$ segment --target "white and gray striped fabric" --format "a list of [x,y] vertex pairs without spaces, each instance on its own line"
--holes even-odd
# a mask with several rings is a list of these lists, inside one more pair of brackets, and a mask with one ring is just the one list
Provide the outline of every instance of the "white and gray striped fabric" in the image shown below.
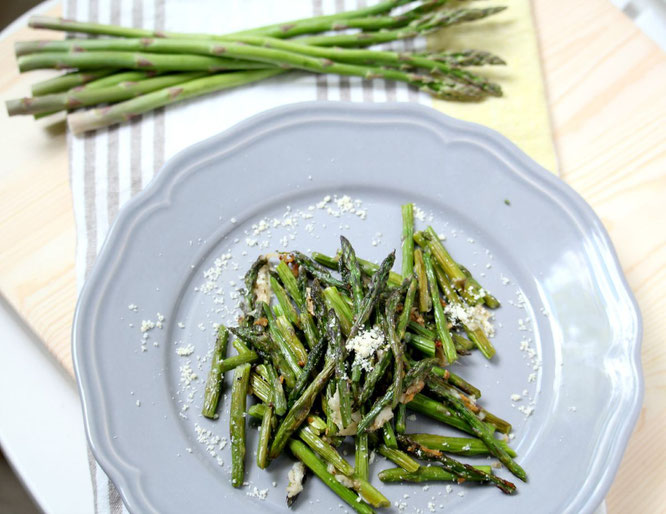
[[[167,159],[185,147],[221,131],[254,114],[279,105],[308,100],[329,100],[363,102],[408,101],[431,105],[431,99],[425,94],[401,84],[350,77],[320,76],[293,73],[252,85],[188,101],[138,117],[128,124],[68,138],[70,175],[77,232],[76,270],[79,289],[93,265],[110,225],[125,202],[145,187]],[[364,7],[366,0],[227,0],[223,2],[209,0],[65,0],[65,17],[77,19],[173,31],[223,33],[291,19]],[[89,452],[90,467],[95,499],[95,513],[122,513],[127,512],[118,492]],[[387,47],[399,50],[423,44],[424,40],[394,42]]]

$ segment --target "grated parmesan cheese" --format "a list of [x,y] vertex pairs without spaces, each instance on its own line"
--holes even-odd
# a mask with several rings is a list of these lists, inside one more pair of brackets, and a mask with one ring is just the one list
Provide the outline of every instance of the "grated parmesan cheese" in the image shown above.
[[301,461],[294,463],[294,464],[288,473],[288,482],[286,490],[287,498],[291,498],[297,496],[303,489],[303,482],[305,475],[305,466]]
[[190,345],[178,347],[176,350],[176,354],[180,356],[190,356],[194,351],[194,346],[190,344]]
[[254,290],[256,297],[256,302],[263,302],[269,304],[272,291],[270,284],[270,280],[269,269],[268,265],[263,265],[258,271],[257,279],[255,283]]
[[355,363],[359,365],[366,371],[372,370],[372,358],[378,350],[385,345],[385,338],[383,333],[378,327],[374,327],[369,330],[363,330],[353,338],[347,341],[345,346],[348,351],[354,351],[355,355]]

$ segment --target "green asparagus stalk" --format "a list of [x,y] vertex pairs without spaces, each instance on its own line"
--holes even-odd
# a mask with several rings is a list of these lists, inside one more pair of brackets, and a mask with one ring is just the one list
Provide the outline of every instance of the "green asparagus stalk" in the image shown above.
[[256,352],[252,351],[248,351],[225,359],[219,364],[219,369],[222,374],[238,367],[247,363],[251,363],[258,360],[258,356]]
[[425,415],[431,418],[470,434],[476,435],[466,422],[458,417],[443,405],[439,402],[422,394],[418,394],[406,405],[408,409]]
[[289,320],[285,316],[281,315],[276,318],[276,324],[280,333],[289,346],[289,348],[298,361],[299,366],[304,366],[308,358],[308,354],[302,342],[301,342]]
[[95,80],[112,74],[116,70],[110,69],[101,69],[82,72],[76,71],[66,73],[63,75],[35,83],[31,87],[31,92],[34,97],[57,93],[64,92],[82,85],[87,84]]
[[296,458],[301,461],[331,489],[343,500],[359,514],[373,514],[372,508],[367,504],[354,492],[340,483],[333,474],[328,471],[326,466],[303,442],[293,439],[289,439],[289,448]]
[[407,405],[401,402],[397,407],[395,414],[395,431],[398,433],[404,434],[406,430],[406,411]]
[[470,285],[472,291],[472,295],[476,297],[482,295],[483,301],[488,308],[495,309],[500,307],[500,302],[490,293],[486,289],[481,286],[468,269],[459,263],[458,265],[463,273],[465,274]]
[[272,388],[260,375],[256,373],[252,373],[250,379],[250,392],[259,398],[263,402],[267,404],[271,402],[273,398],[273,393]]
[[461,50],[437,52],[428,52],[416,53],[416,55],[427,58],[431,60],[436,60],[444,62],[452,66],[461,67],[491,65],[504,65],[507,63],[498,56],[486,51],[471,49]]
[[414,249],[415,273],[418,281],[419,301],[419,311],[423,313],[429,312],[432,307],[432,301],[430,295],[425,266],[421,249]]
[[[378,476],[381,481],[387,483],[395,483],[414,482],[418,483],[436,481],[454,482],[458,483],[459,477],[454,474],[447,471],[441,466],[431,465],[433,466],[422,466],[414,472],[408,472],[401,468],[394,468],[381,471]],[[491,474],[492,470],[491,466],[472,466],[476,469],[487,474]],[[482,479],[480,478],[470,478],[469,481],[479,481]]]
[[62,110],[68,110],[103,103],[113,103],[136,97],[140,95],[180,84],[207,75],[203,72],[193,72],[189,73],[179,73],[154,77],[134,82],[121,82],[115,85],[102,88],[84,88],[78,91],[71,91],[46,95],[33,98],[28,97],[7,101],[6,106],[9,115],[50,113]]
[[368,433],[359,433],[355,438],[355,468],[354,475],[358,478],[367,481],[369,476],[369,460]]
[[290,370],[294,377],[298,377],[301,373],[301,367],[299,364],[301,357],[295,353],[294,349],[291,344],[291,341],[286,338],[278,325],[277,318],[274,317],[270,307],[264,303],[262,306],[265,314],[268,320],[268,331],[272,342],[286,362]]
[[[480,326],[472,327],[467,324],[461,323],[464,329],[470,339],[474,344],[483,354],[487,359],[491,359],[495,353],[495,348],[489,340]],[[434,267],[435,274],[438,282],[442,288],[445,295],[450,303],[458,305],[464,308],[464,304],[450,283],[448,278],[437,263]]]
[[404,435],[398,435],[398,441],[402,448],[409,453],[413,454],[422,459],[431,460],[439,462],[445,470],[456,475],[465,480],[470,480],[477,479],[481,481],[491,483],[497,487],[506,494],[512,494],[516,489],[514,484],[491,474],[486,473],[475,468],[470,465],[462,463],[451,458],[440,451],[427,448]]
[[[474,434],[485,443],[491,454],[500,460],[515,476],[524,481],[527,481],[527,475],[520,465],[517,464],[500,444],[486,424],[477,417],[463,402],[448,391],[442,388],[437,388],[437,395],[443,398],[452,411],[461,420],[468,424]],[[431,377],[435,379],[438,377]]]
[[308,359],[306,364],[303,368],[302,372],[298,377],[295,385],[289,395],[288,402],[288,407],[291,408],[295,402],[302,394],[308,385],[321,359],[326,351],[327,345],[326,338],[322,336],[319,341],[308,355]]
[[279,427],[272,442],[270,453],[270,458],[276,458],[282,451],[294,431],[298,429],[307,416],[311,409],[318,394],[324,387],[335,370],[335,362],[331,360],[327,362],[322,370],[310,384],[299,399],[298,398],[287,414],[282,423]]
[[254,319],[253,313],[255,309],[256,298],[255,287],[258,277],[260,269],[266,265],[268,261],[263,255],[259,255],[245,274],[244,279],[245,292],[243,309],[244,311],[243,319],[241,324],[246,327],[250,326]]
[[131,100],[124,101],[106,108],[97,108],[68,115],[68,126],[76,134],[127,121],[141,114],[157,108],[211,92],[235,87],[267,78],[283,72],[283,70],[272,69],[217,74],[189,81],[180,85],[146,94]]
[[457,360],[457,353],[450,333],[448,327],[448,323],[446,319],[442,305],[440,301],[439,291],[429,250],[424,253],[423,257],[432,301],[437,331],[437,335],[442,345],[445,357],[448,364],[450,364]]
[[354,305],[354,316],[358,317],[361,307],[361,303],[365,294],[364,293],[360,266],[358,264],[355,252],[351,244],[344,236],[340,236],[341,246],[341,257],[339,261],[339,270],[348,289],[351,294]]
[[347,376],[346,359],[346,352],[341,333],[340,324],[334,310],[330,310],[328,316],[327,332],[335,361],[335,379],[339,399],[341,420],[344,429],[352,423],[352,402],[349,381]]
[[270,441],[271,431],[271,427],[273,419],[273,408],[271,405],[267,405],[263,414],[262,421],[259,433],[259,439],[256,457],[257,464],[260,469],[265,469],[268,464],[268,452]]
[[[399,399],[404,404],[407,400],[414,395],[424,386],[423,377],[427,375],[430,369],[435,363],[434,359],[423,359],[415,364],[407,373],[404,378],[403,384],[404,392]],[[358,424],[357,431],[360,433],[368,429],[375,419],[383,409],[392,403],[393,399],[400,392],[396,391],[395,384],[392,384],[387,390],[385,394],[375,402],[370,410],[361,420]]]
[[241,487],[243,483],[244,479],[245,455],[246,451],[245,430],[245,420],[246,400],[251,368],[250,364],[244,364],[237,368],[234,373],[231,399],[230,416],[231,450],[232,460],[232,478],[231,482],[234,487]]
[[310,426],[305,426],[299,430],[299,437],[316,453],[326,462],[332,464],[335,468],[346,476],[351,477],[354,473],[354,469],[337,451],[333,446],[315,434]]
[[229,331],[221,324],[217,331],[217,335],[211,359],[211,367],[207,379],[205,389],[202,413],[205,417],[213,419],[216,417],[216,413],[222,386],[223,373],[220,369],[226,355],[229,337]]
[[332,276],[327,269],[309,257],[299,252],[294,252],[293,255],[297,263],[315,278],[325,285],[338,288],[344,288],[344,283],[340,280]]
[[[373,19],[408,1],[388,2],[362,10],[343,12],[331,15],[299,19],[237,32],[229,35],[258,34],[276,37],[291,37],[300,33],[325,32],[329,30],[341,30],[333,27],[336,22],[340,23],[344,20],[348,23],[359,18]],[[153,38],[216,39],[224,37],[216,34],[181,33],[148,30],[144,29],[78,21],[38,15],[29,18],[29,26],[33,28],[55,30],[96,35],[103,35],[128,38]]]
[[383,430],[383,436],[384,444],[388,447],[392,449],[397,449],[398,447],[396,436],[392,424],[389,422],[384,424],[382,428]]
[[[406,434],[409,438],[427,448],[460,455],[468,456],[489,455],[490,453],[486,445],[480,439],[444,436],[432,434],[418,433]],[[516,457],[515,451],[509,447],[507,443],[503,441],[498,441],[498,443],[507,453],[510,457]]]
[[267,381],[272,387],[273,393],[272,398],[272,402],[275,409],[275,414],[282,416],[287,412],[287,402],[282,384],[272,363],[268,360],[264,359],[266,362],[265,366],[267,371],[268,377]]
[[324,299],[328,308],[334,310],[337,317],[340,323],[343,333],[348,336],[351,331],[353,316],[352,312],[348,305],[344,301],[340,293],[335,287],[328,287],[323,292]]
[[97,52],[83,52],[79,53],[53,52],[36,53],[22,56],[17,59],[19,71],[24,72],[38,69],[51,68],[59,69],[68,68],[76,68],[83,70],[106,69],[110,68],[164,71],[203,71],[211,73],[223,71],[261,69],[269,67],[259,62],[191,54],[165,54],[134,52],[110,51],[101,51]]
[[412,276],[414,264],[414,242],[413,238],[414,230],[413,207],[413,203],[408,203],[401,206],[403,226],[402,233],[402,276],[406,279]]
[[464,289],[466,277],[453,259],[443,245],[433,228],[429,226],[424,233],[419,233],[415,234],[415,240],[420,246],[429,248],[437,262],[441,265],[445,272],[450,278],[456,288]]
[[[337,270],[338,268],[339,255],[332,257],[326,255],[318,252],[313,252],[312,257],[318,263],[331,269]],[[357,257],[357,260],[363,272],[366,276],[372,276],[378,271],[379,265]],[[398,287],[402,284],[402,279],[400,275],[392,271],[389,272],[388,285],[392,287]]]
[[393,359],[394,365],[392,386],[395,392],[391,404],[391,408],[395,409],[399,401],[403,391],[404,365],[403,357],[404,353],[404,345],[397,334],[395,323],[395,318],[396,310],[401,294],[400,290],[395,290],[391,295],[386,303],[386,312],[385,317],[386,333],[393,355]]
[[410,318],[411,311],[415,300],[418,284],[416,278],[412,278],[409,284],[403,305],[403,309],[400,316],[396,329],[397,336],[399,340],[403,340]]
[[393,251],[383,260],[376,272],[372,275],[367,294],[361,301],[360,309],[355,317],[354,322],[350,331],[349,337],[353,338],[364,325],[375,307],[380,297],[386,286],[389,276],[390,270],[395,260],[395,251]]
[[236,350],[239,354],[246,353],[251,351],[247,345],[239,338],[235,338],[232,342],[232,345]]
[[404,452],[398,449],[392,449],[385,445],[380,445],[377,449],[378,453],[388,459],[408,472],[416,472],[420,467],[419,463]]
[[375,390],[375,388],[380,379],[384,376],[388,367],[392,360],[392,352],[386,350],[381,354],[377,363],[373,368],[366,376],[364,383],[361,390],[360,398],[358,402],[359,405],[367,402],[371,397]]
[[285,290],[275,277],[271,276],[270,279],[271,287],[275,295],[282,310],[289,321],[294,325],[299,326],[299,317],[297,312],[290,300]]
[[439,377],[444,378],[447,382],[463,392],[478,399],[481,397],[481,391],[461,377],[453,373],[446,369],[437,367],[433,367],[432,372]]

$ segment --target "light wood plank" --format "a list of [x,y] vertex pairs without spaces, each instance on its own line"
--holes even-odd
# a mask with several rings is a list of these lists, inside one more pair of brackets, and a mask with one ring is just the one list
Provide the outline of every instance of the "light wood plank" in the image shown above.
[[666,95],[666,55],[625,16],[605,0],[551,2],[539,0],[535,2],[535,14],[541,43],[544,71],[550,100],[555,137],[560,159],[562,177],[589,202],[602,219],[613,240],[629,282],[640,304],[644,320],[643,360],[645,383],[645,400],[639,420],[607,500],[608,513],[643,512],[663,512],[666,498],[663,486],[666,481],[666,438],[661,435],[666,422],[666,347],[662,344],[666,326],[666,266],[666,211],[663,207],[666,196]]
[[[71,322],[76,295],[74,267],[75,232],[68,175],[67,147],[65,137],[64,124],[44,120],[37,123],[30,117],[8,118],[4,106],[0,110],[0,152],[3,164],[0,171],[0,290],[13,307],[45,342],[50,351],[65,368],[72,374],[70,343]],[[20,75],[17,70],[13,49],[14,41],[37,38],[54,39],[62,36],[53,33],[22,28],[0,41],[0,91],[2,100],[29,95],[31,83],[53,76],[54,72],[40,71]],[[60,15],[58,7],[48,14]]]

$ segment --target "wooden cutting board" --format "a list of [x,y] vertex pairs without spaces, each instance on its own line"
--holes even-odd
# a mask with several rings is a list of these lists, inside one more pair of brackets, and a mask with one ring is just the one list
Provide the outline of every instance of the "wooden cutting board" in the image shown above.
[[[666,423],[666,404],[662,396],[666,386],[666,320],[666,211],[663,207],[666,190],[666,55],[607,0],[563,1],[534,0],[534,9],[562,178],[583,195],[599,214],[613,239],[628,280],[638,299],[644,318],[643,360],[646,392],[641,416],[606,504],[610,513],[663,511],[666,499],[662,486],[666,481],[666,439],[661,432]],[[70,332],[76,293],[74,266],[75,233],[69,185],[64,125],[35,122],[29,117],[8,120],[4,109],[0,109],[0,156],[0,292],[45,343],[59,362],[71,373]],[[54,38],[54,34],[19,29],[0,40],[0,97],[4,99],[24,96],[39,73],[18,76],[12,44],[19,39]],[[58,15],[59,7],[48,14]]]

